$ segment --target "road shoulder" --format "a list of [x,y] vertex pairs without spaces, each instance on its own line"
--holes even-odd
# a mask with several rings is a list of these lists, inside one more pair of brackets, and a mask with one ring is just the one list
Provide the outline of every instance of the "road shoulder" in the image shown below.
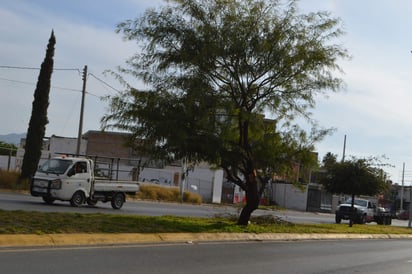
[[257,234],[253,233],[147,233],[130,233],[108,234],[101,233],[93,234],[83,234],[52,234],[36,235],[32,234],[26,235],[0,235],[0,247],[37,246],[68,246],[91,245],[135,244],[173,243],[190,243],[213,242],[255,241],[289,241],[312,240],[329,240],[372,239],[412,239],[412,235],[404,234],[318,234],[314,233],[310,234],[282,233],[261,233]]

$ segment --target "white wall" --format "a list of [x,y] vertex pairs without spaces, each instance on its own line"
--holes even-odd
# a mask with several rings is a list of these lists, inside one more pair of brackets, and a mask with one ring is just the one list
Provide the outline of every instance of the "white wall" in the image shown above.
[[[223,171],[215,171],[208,168],[194,167],[194,169],[188,172],[183,190],[196,193],[202,196],[203,201],[220,203],[221,190],[223,179]],[[139,181],[152,182],[162,185],[175,186],[179,186],[182,169],[181,167],[175,167],[169,166],[164,169],[144,168],[139,177]],[[220,188],[218,191],[217,189],[220,184]],[[219,195],[219,199],[215,198]],[[216,189],[213,188],[214,185]]]
[[223,180],[223,174],[224,176],[223,170],[216,170],[214,173],[213,182],[212,199],[212,203],[221,203],[222,190]]
[[[58,156],[57,153],[76,154],[77,146],[77,138],[70,138],[55,136],[54,135],[49,138],[48,144],[44,145],[43,149],[41,152],[41,157],[39,161],[39,165],[41,164],[49,158],[54,156]],[[15,164],[15,168],[20,170],[21,168],[25,151],[21,143],[17,151],[16,158],[14,162]],[[84,155],[86,152],[87,144],[87,140],[82,139],[79,154]]]
[[4,170],[8,170],[9,167],[9,161],[10,163],[10,168],[9,170],[15,170],[16,167],[15,162],[16,157],[12,156],[11,157],[4,155],[0,155],[0,169]]
[[292,209],[297,210],[306,211],[307,205],[307,195],[308,187],[305,185],[303,191],[299,189],[291,184],[274,183],[272,186],[272,196],[275,202],[280,206],[288,209]]
[[[51,156],[57,156],[54,154],[58,153],[75,154],[76,154],[77,148],[77,138],[70,138],[54,136],[54,134],[50,139],[50,152]],[[87,144],[87,140],[83,139],[81,141],[79,153],[81,155],[85,155],[86,153]]]

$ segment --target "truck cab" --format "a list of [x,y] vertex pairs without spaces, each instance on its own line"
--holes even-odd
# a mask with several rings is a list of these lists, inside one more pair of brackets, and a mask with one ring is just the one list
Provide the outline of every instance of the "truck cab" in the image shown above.
[[93,178],[93,171],[92,162],[87,159],[65,157],[65,156],[51,158],[40,166],[32,180],[30,189],[32,196],[41,196],[46,203],[52,203],[56,200],[70,201],[73,206],[78,206],[84,202],[92,194]]
[[41,165],[35,174],[31,181],[30,188],[31,195],[41,197],[48,204],[52,204],[55,200],[70,201],[71,205],[77,207],[85,203],[93,207],[98,201],[105,202],[110,201],[113,209],[120,209],[123,205],[126,199],[126,194],[133,195],[139,190],[139,183],[131,181],[96,180],[94,176],[94,164],[93,160],[87,158],[83,158],[60,156],[51,158]]

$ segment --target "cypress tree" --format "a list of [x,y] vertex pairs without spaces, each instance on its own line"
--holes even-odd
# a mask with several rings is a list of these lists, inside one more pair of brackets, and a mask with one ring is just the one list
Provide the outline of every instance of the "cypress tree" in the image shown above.
[[54,55],[54,48],[56,41],[54,34],[54,31],[52,31],[47,47],[45,58],[41,66],[39,75],[34,95],[34,99],[32,105],[32,111],[26,138],[25,152],[24,155],[21,172],[21,179],[27,179],[34,175],[38,165],[41,155],[41,151],[45,134],[46,126],[48,122],[47,111],[49,104],[49,97],[51,77],[53,71]]

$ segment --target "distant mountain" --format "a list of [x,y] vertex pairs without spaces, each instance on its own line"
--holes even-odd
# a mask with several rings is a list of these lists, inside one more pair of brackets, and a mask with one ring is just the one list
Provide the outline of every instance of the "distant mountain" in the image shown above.
[[0,141],[10,144],[15,144],[17,147],[20,143],[21,138],[26,138],[26,133],[17,134],[15,133],[11,133],[13,134],[0,135]]

